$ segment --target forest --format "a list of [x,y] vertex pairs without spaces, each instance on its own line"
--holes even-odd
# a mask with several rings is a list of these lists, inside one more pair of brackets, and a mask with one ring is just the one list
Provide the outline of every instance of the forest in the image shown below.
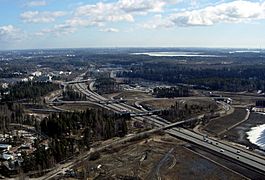
[[126,126],[126,122],[130,117],[126,116],[122,116],[108,111],[102,110],[87,110],[82,112],[65,112],[57,114],[53,114],[48,117],[43,119],[41,123],[41,128],[42,132],[51,137],[56,138],[60,138],[70,134],[74,134],[79,133],[79,130],[88,128],[90,131],[92,136],[97,139],[107,139],[116,136],[124,136],[127,132]]
[[86,100],[86,96],[83,94],[74,90],[72,87],[68,86],[67,86],[65,91],[64,91],[62,95],[63,95],[63,100],[68,101],[79,101]]
[[119,91],[119,86],[114,79],[110,78],[109,78],[103,77],[105,78],[98,78],[96,81],[95,86],[97,90],[97,91],[99,94],[103,94],[114,93]]
[[35,116],[30,116],[24,113],[24,107],[22,104],[14,103],[1,103],[0,106],[0,132],[3,132],[9,128],[9,124],[12,123],[16,123],[30,125],[36,126],[36,118],[33,117]]
[[113,137],[124,137],[127,133],[127,122],[130,118],[130,116],[119,115],[105,110],[88,110],[81,112],[66,112],[58,114],[54,113],[47,117],[42,120],[40,125],[42,133],[47,134],[50,138],[48,149],[46,149],[41,142],[36,142],[35,146],[37,149],[32,156],[24,156],[23,169],[26,172],[34,170],[38,170],[50,168],[56,164],[79,153],[80,151],[89,149],[93,142],[109,139]]
[[167,82],[175,85],[182,84],[188,84],[192,85],[197,88],[204,88],[214,90],[231,91],[235,92],[242,91],[246,91],[265,90],[265,65],[255,66],[241,66],[211,67],[213,68],[207,66],[203,67],[195,67],[170,63],[162,62],[164,63],[145,63],[140,66],[135,66],[131,67],[131,71],[125,71],[118,74],[118,76],[122,77],[137,78],[141,78],[146,80]]
[[201,103],[194,104],[196,103],[192,104],[186,103],[184,104],[177,101],[176,101],[175,105],[174,105],[167,109],[161,111],[157,114],[168,120],[172,122],[175,122],[191,118],[192,117],[206,113],[211,113],[215,111],[217,107],[216,105],[210,104],[199,104]]
[[[59,85],[57,84],[52,83],[48,82],[19,82],[12,86],[11,86],[7,89],[6,90],[0,89],[1,91],[2,102],[13,101],[23,100],[25,99],[31,101],[35,101],[41,97],[49,93],[58,89],[59,89]],[[4,93],[7,92],[9,93]]]

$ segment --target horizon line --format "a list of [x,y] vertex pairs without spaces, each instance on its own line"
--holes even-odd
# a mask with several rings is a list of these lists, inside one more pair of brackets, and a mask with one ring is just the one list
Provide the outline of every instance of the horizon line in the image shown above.
[[160,46],[162,47],[156,46],[121,46],[111,47],[113,46],[100,47],[94,46],[96,47],[71,47],[65,48],[61,47],[41,48],[28,48],[22,49],[24,48],[17,48],[11,49],[13,48],[7,49],[0,49],[0,51],[18,51],[37,50],[55,50],[80,49],[240,49],[257,50],[265,50],[265,48],[257,47],[218,47],[209,47],[205,46],[200,47],[184,46],[174,46],[176,47],[168,46]]

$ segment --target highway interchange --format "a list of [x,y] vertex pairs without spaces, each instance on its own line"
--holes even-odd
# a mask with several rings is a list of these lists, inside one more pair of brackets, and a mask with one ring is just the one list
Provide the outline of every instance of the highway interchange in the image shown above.
[[[264,174],[265,168],[265,158],[259,155],[254,153],[230,144],[222,142],[216,139],[207,137],[205,135],[197,133],[187,129],[176,127],[166,130],[166,132],[171,135],[196,144],[204,147],[214,152],[238,162],[239,163],[246,165]],[[115,103],[111,104],[107,104],[101,105],[105,108],[119,113],[126,112],[141,112],[141,110],[131,106],[124,103]],[[107,101],[107,99],[94,92],[93,92],[88,89],[86,84],[81,83],[74,84],[78,90],[87,96],[88,99],[94,101]],[[172,127],[170,122],[156,115],[150,115],[152,116],[140,117],[133,117],[137,120],[141,121],[145,118],[146,119],[158,127]],[[82,75],[77,77],[76,81],[82,80]],[[225,105],[226,110],[230,109]]]
[[[70,82],[74,85],[75,89],[79,91],[87,96],[88,101],[84,101],[83,103],[90,103],[95,104],[105,109],[113,111],[117,113],[130,113],[133,119],[139,121],[147,120],[151,124],[157,127],[153,131],[163,130],[169,134],[173,136],[181,139],[195,144],[201,146],[214,153],[220,156],[242,165],[248,169],[251,169],[261,174],[265,175],[265,158],[262,156],[251,151],[245,149],[241,147],[209,137],[203,134],[186,129],[178,127],[177,126],[183,123],[203,118],[204,114],[197,117],[186,120],[180,122],[172,123],[156,115],[149,115],[144,117],[140,116],[132,116],[141,113],[148,113],[149,111],[142,108],[140,109],[134,107],[124,103],[119,103],[115,102],[111,103],[99,103],[102,102],[106,102],[111,101],[90,90],[90,88],[85,84],[86,80],[83,80],[84,73],[83,75],[78,76],[75,80]],[[70,162],[60,166],[54,170],[42,177],[37,179],[50,179],[54,177],[59,173],[61,173],[66,169],[72,168],[75,165],[87,159],[91,151],[79,157],[74,161]],[[225,103],[219,102],[222,106],[225,111],[229,111],[231,107]],[[52,102],[48,102],[51,104],[56,103]],[[62,101],[60,103],[68,103]]]

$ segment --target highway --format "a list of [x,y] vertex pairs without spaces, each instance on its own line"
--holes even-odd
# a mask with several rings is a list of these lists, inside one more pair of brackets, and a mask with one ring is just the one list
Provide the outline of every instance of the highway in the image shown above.
[[[222,142],[212,138],[210,138],[187,129],[176,127],[172,128],[165,131],[173,136],[177,137],[204,147],[222,156],[225,156],[241,164],[243,164],[265,174],[265,157],[259,155],[244,149],[240,149],[232,145],[223,143]],[[75,85],[78,90],[87,96],[88,99],[92,101],[106,101],[107,99],[94,92],[90,91],[84,83],[77,83]],[[143,112],[136,108],[131,106],[124,103],[120,103],[118,104],[114,103],[112,104],[108,104],[102,105],[106,108],[111,110],[115,112]],[[162,118],[155,115],[144,117],[134,117],[134,119],[141,121],[144,119],[148,120],[148,121],[158,127],[165,127],[170,126],[170,122]],[[76,81],[82,80],[82,76],[79,76]],[[226,110],[230,110],[228,106],[225,106]]]

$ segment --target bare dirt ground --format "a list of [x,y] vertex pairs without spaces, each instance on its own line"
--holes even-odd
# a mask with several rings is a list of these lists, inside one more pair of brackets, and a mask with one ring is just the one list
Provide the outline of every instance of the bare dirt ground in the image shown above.
[[191,180],[206,179],[244,179],[243,177],[223,167],[216,164],[211,161],[192,152],[185,147],[185,143],[167,135],[156,135],[144,140],[124,144],[110,149],[101,153],[99,159],[85,163],[80,166],[76,167],[76,170],[82,174],[83,178],[92,179],[187,179]]
[[150,107],[153,109],[164,109],[169,108],[174,105],[175,105],[177,100],[171,99],[161,99],[159,100],[155,100],[145,101],[141,103],[142,105]]
[[232,114],[222,117],[214,119],[211,120],[203,129],[203,131],[207,131],[206,132],[216,136],[217,135],[228,128],[243,120],[246,116],[247,112],[245,108],[235,108],[235,110]]

